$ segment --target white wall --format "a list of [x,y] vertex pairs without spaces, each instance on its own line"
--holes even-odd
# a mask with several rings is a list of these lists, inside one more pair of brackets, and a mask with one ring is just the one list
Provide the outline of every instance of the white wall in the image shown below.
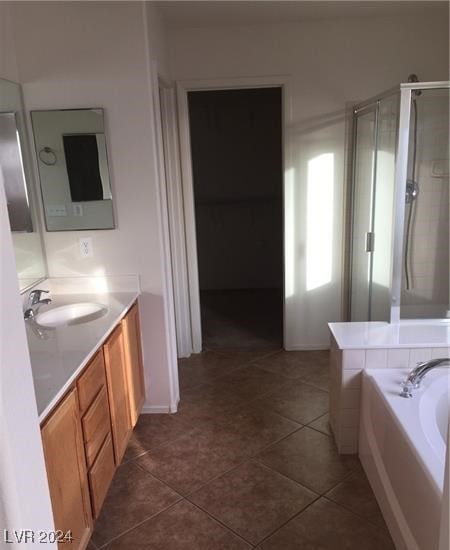
[[[2,547],[4,536],[3,529],[32,529],[36,531],[53,529],[53,522],[42,448],[29,356],[24,324],[12,241],[3,184],[0,180],[0,383],[0,519]],[[15,54],[10,32],[11,22],[7,5],[0,3],[0,77],[17,81],[17,69],[15,65]],[[42,546],[37,541],[33,544],[15,544],[17,548],[37,548]]]
[[[165,322],[165,303],[158,210],[153,108],[148,76],[148,57],[161,56],[165,45],[158,38],[164,35],[159,21],[153,21],[153,28],[160,28],[152,36],[153,43],[159,43],[155,51],[146,51],[145,16],[142,2],[92,2],[58,3],[33,2],[13,5],[14,30],[16,39],[19,73],[27,110],[79,107],[103,107],[105,111],[106,132],[109,146],[109,159],[117,228],[113,230],[72,232],[48,232],[44,234],[50,276],[67,275],[140,274],[142,288],[141,309],[144,361],[147,397],[146,407],[166,411],[175,398],[169,375],[169,354],[174,342],[169,342]],[[86,235],[92,236],[94,255],[88,259],[80,259],[78,239]],[[150,6],[147,16],[151,19],[154,7]],[[168,70],[162,58],[163,70]]]
[[[448,79],[448,19],[441,17],[423,15],[407,17],[313,20],[298,24],[179,29],[169,31],[169,46],[172,75],[177,80],[228,78],[271,75],[289,75],[291,79],[292,122],[285,132],[292,155],[285,168],[288,176],[285,191],[286,227],[286,344],[289,349],[327,347],[329,339],[326,322],[341,320],[342,282],[342,251],[346,121],[345,108],[353,103],[371,96],[407,79],[409,73],[416,72],[422,80]],[[324,226],[324,232],[318,245],[317,237]]]
[[13,42],[10,6],[6,3],[0,3],[0,77],[16,82],[18,78],[18,74],[16,58],[16,53]]

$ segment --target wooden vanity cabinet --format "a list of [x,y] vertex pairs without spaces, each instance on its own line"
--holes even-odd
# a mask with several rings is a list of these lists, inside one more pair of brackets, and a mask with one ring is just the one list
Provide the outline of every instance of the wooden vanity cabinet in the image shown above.
[[111,420],[103,351],[100,349],[77,380],[79,403],[88,477],[93,517],[97,518],[115,471],[115,460],[112,445]]
[[136,302],[129,311],[122,321],[122,325],[124,341],[124,345],[125,363],[128,387],[130,416],[132,428],[136,425],[139,416],[145,399],[144,382],[140,332],[139,313],[138,305]]
[[81,424],[77,396],[77,389],[73,388],[66,396],[42,426],[41,432],[45,459],[55,524],[55,528],[66,534],[69,530],[73,538],[73,543],[59,544],[60,549],[68,545],[77,550],[83,550],[87,545],[92,529],[92,518],[83,441],[81,430]]
[[71,548],[82,550],[86,548],[92,530],[93,520],[98,517],[114,474],[122,459],[134,426],[140,413],[144,399],[144,390],[138,307],[136,302],[110,335],[75,381],[67,394],[56,406],[41,428],[41,432],[56,529],[66,532],[70,530],[74,539]]
[[117,466],[120,464],[126,449],[132,430],[129,400],[128,382],[124,351],[124,341],[122,325],[118,325],[106,342],[103,347],[111,417],[114,451]]

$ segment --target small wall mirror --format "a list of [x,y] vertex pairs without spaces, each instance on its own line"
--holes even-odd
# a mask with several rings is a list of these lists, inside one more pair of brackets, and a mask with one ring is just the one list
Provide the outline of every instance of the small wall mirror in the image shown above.
[[113,206],[109,172],[104,124],[104,114],[102,108],[88,109],[35,111],[31,113],[47,231],[85,230],[90,229],[111,229],[115,227],[114,223]]
[[43,252],[43,248],[37,215],[33,173],[31,169],[30,150],[24,115],[24,110],[20,86],[13,82],[0,79],[0,185],[4,187],[13,242],[20,290],[24,291],[46,276],[46,266]]

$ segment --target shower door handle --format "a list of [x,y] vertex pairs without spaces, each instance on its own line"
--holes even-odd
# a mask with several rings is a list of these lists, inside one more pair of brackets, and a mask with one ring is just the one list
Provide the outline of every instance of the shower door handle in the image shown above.
[[366,232],[366,244],[365,249],[367,253],[372,252],[374,252],[374,244],[375,236],[374,232]]

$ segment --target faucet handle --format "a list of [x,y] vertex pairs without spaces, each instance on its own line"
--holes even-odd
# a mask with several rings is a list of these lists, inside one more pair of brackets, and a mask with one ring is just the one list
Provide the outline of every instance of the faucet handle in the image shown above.
[[402,387],[402,392],[401,390],[400,396],[406,398],[412,398],[413,396],[413,390],[414,386],[410,380],[407,379],[403,382]]
[[35,289],[31,291],[29,295],[29,299],[31,300],[31,305],[34,305],[39,302],[43,293],[48,293],[51,291],[47,290],[39,289]]

